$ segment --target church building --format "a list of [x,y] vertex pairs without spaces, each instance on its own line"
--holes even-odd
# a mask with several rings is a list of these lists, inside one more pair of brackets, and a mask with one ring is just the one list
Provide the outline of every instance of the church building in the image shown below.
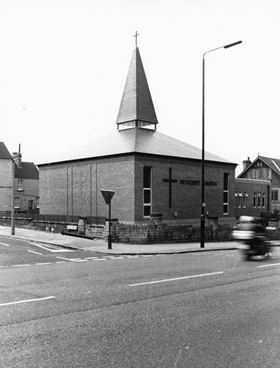
[[[201,149],[161,133],[157,129],[159,125],[138,47],[133,52],[116,122],[116,128],[114,133],[70,153],[60,157],[56,161],[40,164],[40,214],[107,217],[108,209],[100,190],[110,190],[115,192],[112,201],[112,217],[124,223],[141,223],[149,221],[152,215],[160,215],[163,221],[183,223],[199,223],[201,211]],[[205,152],[205,212],[208,219],[221,223],[231,222],[234,217],[234,185],[236,164],[210,153]]]

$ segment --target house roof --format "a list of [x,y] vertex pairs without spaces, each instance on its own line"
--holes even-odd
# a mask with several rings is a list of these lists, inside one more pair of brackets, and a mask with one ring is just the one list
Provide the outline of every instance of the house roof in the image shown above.
[[255,163],[259,160],[260,160],[270,168],[276,173],[279,175],[280,175],[280,159],[273,158],[262,156],[258,156],[255,160],[242,171],[238,176],[238,178],[242,178],[242,174],[243,175],[254,166]]
[[280,175],[280,160],[275,158],[271,158],[262,156],[258,156],[259,160],[260,159],[273,170],[279,175]]
[[21,165],[23,167],[19,168],[16,164],[15,167],[15,178],[29,179],[38,180],[39,178],[39,171],[37,167],[34,163],[30,162],[22,162]]
[[[189,144],[161,133],[146,129],[136,128],[119,131],[111,135],[104,137],[89,144],[72,151],[67,152],[61,155],[50,162],[38,165],[39,167],[48,164],[61,162],[104,157],[135,153],[190,159],[201,160],[201,150],[198,148]],[[209,161],[220,162],[235,165],[237,165],[225,159],[208,152],[205,152],[205,160]]]
[[157,124],[158,122],[155,111],[151,95],[148,84],[143,65],[138,47],[136,47],[133,52],[125,85],[116,122],[118,124],[130,121],[138,120],[151,123]]
[[5,142],[0,142],[0,159],[11,159],[12,157],[9,152],[5,144],[3,143]]

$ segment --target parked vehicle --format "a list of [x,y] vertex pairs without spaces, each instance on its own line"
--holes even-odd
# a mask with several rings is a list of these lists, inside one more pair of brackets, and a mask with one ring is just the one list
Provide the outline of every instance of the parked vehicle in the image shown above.
[[233,238],[240,241],[240,249],[243,255],[245,260],[249,260],[253,257],[257,256],[270,257],[271,255],[271,248],[269,239],[267,234],[266,229],[263,223],[263,219],[258,217],[244,216],[240,216],[238,223],[232,234]]

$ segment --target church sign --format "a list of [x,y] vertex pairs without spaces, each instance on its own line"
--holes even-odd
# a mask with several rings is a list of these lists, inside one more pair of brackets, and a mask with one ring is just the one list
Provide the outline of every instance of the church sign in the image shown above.
[[[180,179],[179,182],[179,184],[192,185],[200,185],[201,181],[200,180],[186,179]],[[204,181],[204,185],[207,186],[217,186],[217,182],[215,181]]]
[[[163,182],[168,182],[171,187],[172,182],[173,183],[177,183],[185,185],[200,185],[201,181],[202,180],[192,179],[182,179],[176,180],[178,179],[172,179],[172,173],[170,177],[170,174],[168,179],[163,179]],[[217,186],[217,182],[215,181],[204,181],[204,185],[207,186]]]
[[[201,184],[201,180],[195,179],[174,179],[172,176],[172,169],[170,166],[169,171],[169,177],[167,178],[162,179],[163,181],[169,184],[169,208],[173,207],[172,206],[172,184],[179,183],[179,184],[196,186]],[[204,185],[207,186],[217,186],[217,182],[215,181],[204,181]]]

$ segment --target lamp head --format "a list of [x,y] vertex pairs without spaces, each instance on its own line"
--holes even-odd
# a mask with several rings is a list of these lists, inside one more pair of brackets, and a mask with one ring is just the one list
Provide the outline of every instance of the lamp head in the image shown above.
[[240,41],[235,42],[230,44],[225,45],[224,48],[229,48],[237,45],[242,43],[241,39]]

